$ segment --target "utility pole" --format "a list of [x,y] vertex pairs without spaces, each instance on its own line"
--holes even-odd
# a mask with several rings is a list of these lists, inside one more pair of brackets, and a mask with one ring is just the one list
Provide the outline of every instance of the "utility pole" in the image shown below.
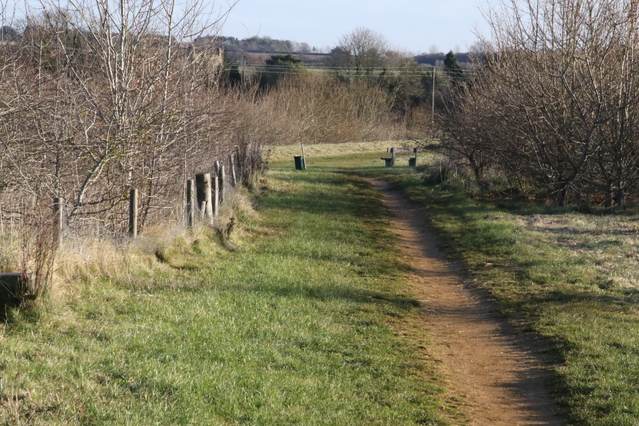
[[431,110],[432,120],[434,123],[435,111],[435,67],[433,64],[432,71],[432,101]]

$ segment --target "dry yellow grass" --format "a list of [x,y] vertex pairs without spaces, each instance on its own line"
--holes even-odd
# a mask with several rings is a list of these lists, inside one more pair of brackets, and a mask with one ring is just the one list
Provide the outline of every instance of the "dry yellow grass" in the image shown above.
[[[243,240],[245,232],[238,225],[241,221],[237,220],[238,214],[248,219],[256,214],[245,189],[237,189],[228,196],[212,226],[203,222],[188,230],[174,224],[158,224],[149,227],[136,239],[123,238],[119,239],[77,237],[67,236],[62,242],[57,252],[48,294],[50,302],[58,305],[67,303],[82,293],[82,288],[87,285],[92,285],[100,280],[111,280],[128,283],[133,287],[145,286],[158,276],[173,268],[198,268],[192,261],[194,250],[205,250],[208,257],[213,257],[230,247],[235,249],[239,242]],[[18,240],[12,244],[3,244],[0,254],[0,265],[5,272],[17,272],[20,268],[20,245]],[[0,236],[8,241],[9,235]]]

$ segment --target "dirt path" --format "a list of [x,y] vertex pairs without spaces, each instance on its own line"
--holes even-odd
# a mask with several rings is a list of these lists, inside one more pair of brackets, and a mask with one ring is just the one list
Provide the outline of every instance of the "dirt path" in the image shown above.
[[414,207],[399,194],[390,190],[385,182],[370,180],[371,184],[382,193],[384,204],[394,213],[393,226],[400,239],[400,246],[414,271],[411,280],[417,296],[428,316],[431,342],[426,350],[439,361],[439,373],[444,379],[451,394],[461,399],[461,411],[467,415],[473,425],[560,425],[564,424],[553,412],[553,402],[549,397],[543,383],[548,374],[524,348],[529,344],[524,337],[508,336],[504,331],[504,326],[493,312],[494,306],[481,298],[477,291],[464,287],[460,277],[438,249],[434,235],[425,228],[426,216],[422,210]]

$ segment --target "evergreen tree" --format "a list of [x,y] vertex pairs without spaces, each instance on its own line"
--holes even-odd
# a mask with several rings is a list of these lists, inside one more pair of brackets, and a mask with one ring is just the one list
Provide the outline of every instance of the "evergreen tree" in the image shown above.
[[446,56],[444,63],[444,71],[453,82],[453,84],[459,83],[463,77],[463,72],[462,68],[458,65],[457,59],[454,53],[451,50]]
[[284,76],[289,75],[304,68],[303,60],[293,55],[289,54],[281,55],[272,55],[271,58],[265,61],[266,65],[261,73],[260,82],[260,88],[265,89],[276,84],[278,80]]

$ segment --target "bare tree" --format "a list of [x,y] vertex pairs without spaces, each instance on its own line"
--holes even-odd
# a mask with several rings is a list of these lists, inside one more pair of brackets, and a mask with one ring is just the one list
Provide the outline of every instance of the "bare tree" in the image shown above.
[[[639,110],[636,86],[637,62],[634,52],[636,44],[636,1],[593,0],[507,0],[488,14],[493,33],[492,48],[486,53],[481,75],[486,83],[474,85],[470,90],[475,92],[460,109],[477,117],[466,121],[477,125],[480,116],[491,117],[491,125],[504,134],[493,133],[484,151],[512,175],[519,172],[538,187],[545,189],[559,205],[564,204],[573,192],[575,197],[602,192],[607,192],[608,204],[623,203],[624,194],[634,188],[637,175],[637,145],[639,134],[634,112]],[[493,109],[496,113],[487,114],[484,107]],[[477,103],[482,96],[486,101]]]
[[[65,82],[66,114],[61,111],[52,113],[51,120],[58,123],[56,127],[69,130],[61,139],[67,140],[77,156],[77,161],[61,164],[76,169],[75,181],[64,183],[67,199],[71,200],[70,219],[78,215],[105,213],[122,204],[130,187],[135,186],[145,195],[142,222],[158,197],[185,162],[175,160],[182,157],[186,142],[202,144],[203,128],[212,111],[214,97],[206,94],[210,81],[215,79],[221,59],[214,42],[195,44],[194,39],[206,32],[213,31],[224,15],[211,19],[207,3],[201,2],[183,5],[173,1],[98,0],[94,1],[70,0],[63,3],[45,3],[46,9],[54,11],[45,15],[51,39],[55,46],[57,64],[55,80]],[[69,42],[69,34],[73,35],[73,43]],[[73,60],[80,56],[82,61]]]
[[389,50],[388,43],[382,35],[368,28],[362,27],[358,27],[353,31],[340,37],[333,65],[337,66],[353,68],[357,76],[373,73],[374,70],[384,67],[387,63],[386,58]]

